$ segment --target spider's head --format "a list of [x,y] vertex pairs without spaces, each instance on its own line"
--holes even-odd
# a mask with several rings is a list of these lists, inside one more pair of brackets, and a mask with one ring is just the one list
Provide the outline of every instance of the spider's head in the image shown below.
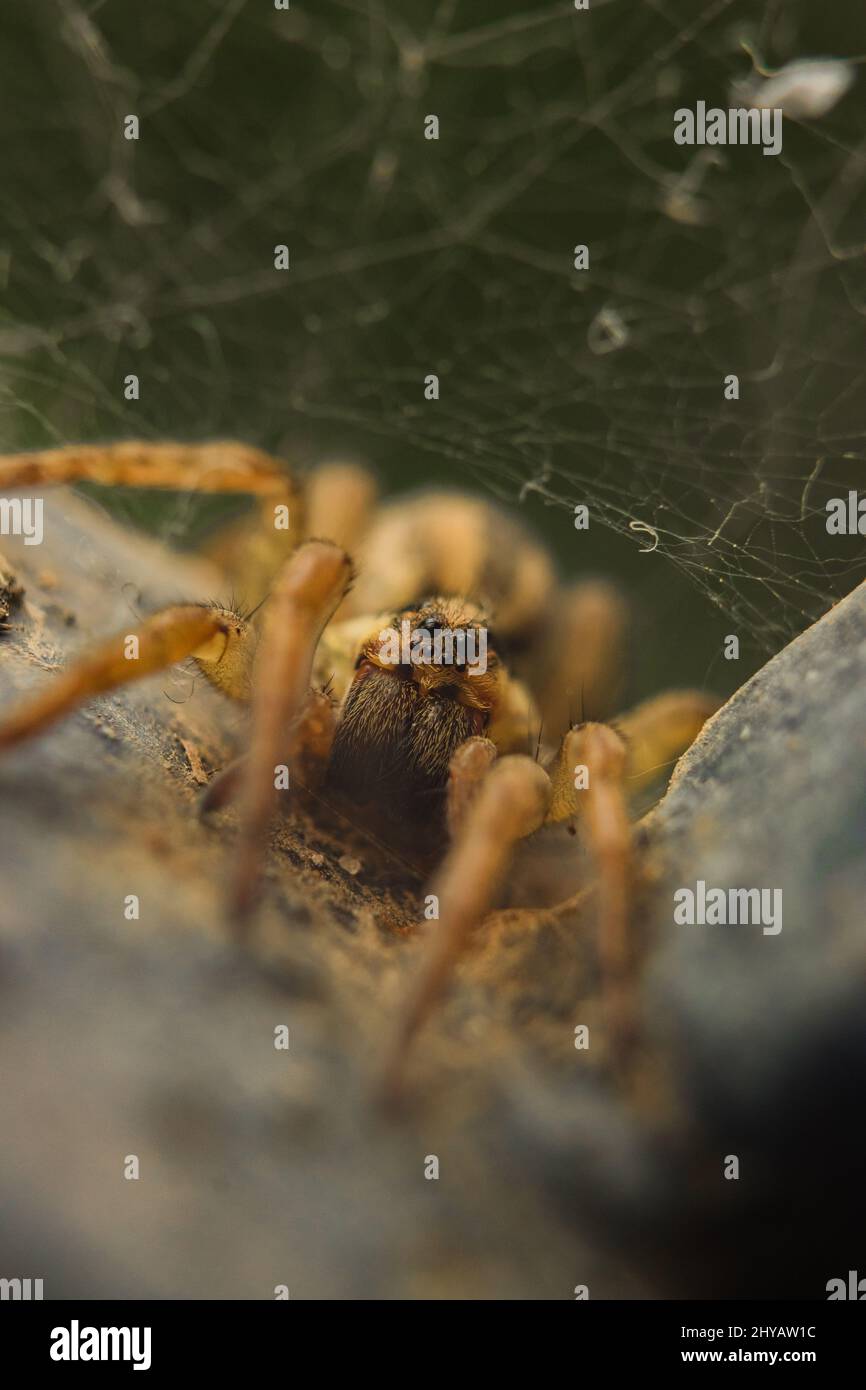
[[477,606],[463,599],[433,597],[414,607],[403,610],[365,646],[361,660],[380,670],[413,683],[420,698],[447,699],[487,715],[496,704],[500,682],[499,661],[491,641],[486,617]]

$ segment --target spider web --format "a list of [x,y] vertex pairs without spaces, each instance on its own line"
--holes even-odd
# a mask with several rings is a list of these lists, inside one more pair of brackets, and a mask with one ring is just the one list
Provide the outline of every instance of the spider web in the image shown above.
[[[588,504],[593,527],[651,553],[640,564],[677,566],[757,648],[775,650],[866,574],[862,537],[828,537],[825,504],[860,482],[866,444],[863,72],[835,109],[813,122],[786,120],[780,156],[745,147],[700,152],[673,143],[673,110],[700,100],[727,107],[731,84],[752,72],[744,43],[771,69],[803,56],[859,59],[866,49],[863,3],[593,0],[585,13],[566,0],[529,6],[498,0],[294,0],[285,12],[268,0],[45,0],[5,9],[0,25],[4,129],[0,401],[4,449],[116,436],[244,437],[303,465],[334,449],[370,456],[393,487],[470,477],[503,498],[550,509],[546,525],[576,550],[573,507]],[[160,520],[175,537],[192,519],[190,498]],[[124,399],[126,374],[139,375],[140,400]],[[140,139],[122,138],[127,114],[140,117]],[[575,245],[589,246],[590,269],[574,269]],[[289,246],[290,270],[274,269],[277,244]],[[739,376],[739,400],[725,400],[724,378]],[[439,140],[423,138],[427,115],[439,116]],[[424,400],[427,375],[439,376],[439,400]]]

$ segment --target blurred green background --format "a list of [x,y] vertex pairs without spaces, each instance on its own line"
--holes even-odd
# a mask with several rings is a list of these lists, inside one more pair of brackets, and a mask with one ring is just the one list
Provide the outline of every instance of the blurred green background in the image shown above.
[[[367,458],[390,491],[446,482],[482,489],[518,505],[548,539],[566,573],[599,572],[619,578],[635,600],[633,691],[640,694],[672,682],[702,682],[725,694],[865,574],[863,538],[827,538],[823,504],[864,476],[864,77],[866,7],[851,3],[595,0],[581,13],[567,0],[549,4],[401,0],[275,5],[272,0],[38,0],[0,13],[3,221],[0,249],[0,407],[4,450],[115,437],[242,437],[304,467],[335,452]],[[769,67],[824,54],[856,60],[856,82],[836,108],[815,122],[785,122],[783,154],[770,159],[754,148],[721,149],[714,164],[673,143],[673,110],[700,100],[727,106],[730,86],[753,67],[744,45]],[[131,522],[188,545],[214,516],[192,498],[123,495],[100,499]],[[727,633],[741,637],[740,662],[721,659]],[[572,507],[590,505],[590,531],[574,531]],[[590,270],[573,269],[574,245],[590,246]],[[291,270],[274,270],[274,246],[289,245]],[[440,376],[440,400],[423,400],[426,374]],[[723,378],[739,375],[740,400],[724,401]],[[140,139],[122,138],[126,115],[139,116]],[[124,400],[127,374],[140,377],[140,400]],[[424,140],[426,115],[439,116],[439,141]]]

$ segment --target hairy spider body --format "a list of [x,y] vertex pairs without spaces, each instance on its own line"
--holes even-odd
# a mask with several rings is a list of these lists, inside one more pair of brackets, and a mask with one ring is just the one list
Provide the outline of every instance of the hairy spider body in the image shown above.
[[484,711],[459,702],[448,685],[440,692],[427,692],[412,678],[384,670],[364,660],[348,692],[337,727],[327,773],[327,784],[360,804],[369,800],[398,814],[420,814],[434,821],[439,809],[439,798],[445,789],[451,757],[461,743],[484,729],[488,717]]
[[[480,606],[462,597],[438,596],[391,616],[333,625],[338,643],[347,627],[352,675],[347,681],[345,660],[339,676],[329,673],[338,701],[338,718],[325,783],[358,804],[373,803],[381,814],[426,823],[428,835],[439,833],[451,760],[459,745],[473,737],[487,734],[501,751],[510,751],[508,719],[522,718],[522,746],[524,750],[538,722],[532,697],[510,677],[490,640],[488,621]],[[323,642],[317,661],[318,672],[324,677],[329,648]],[[483,662],[468,663],[457,658],[483,650]]]
[[271,457],[236,443],[189,445],[123,443],[0,457],[0,491],[84,480],[113,484],[248,493],[256,500],[253,513],[208,544],[237,589],[267,595],[252,620],[225,606],[180,605],[157,612],[138,627],[131,661],[128,634],[109,639],[0,722],[0,748],[35,734],[89,697],[190,657],[217,690],[251,707],[248,747],[208,787],[205,809],[237,800],[239,831],[228,895],[234,922],[247,923],[259,889],[259,864],[277,798],[280,768],[289,770],[289,789],[302,796],[327,791],[403,834],[410,831],[441,862],[429,890],[439,907],[424,962],[395,1034],[385,1069],[390,1094],[397,1088],[409,1042],[449,977],[469,935],[495,901],[516,844],[546,824],[568,822],[582,831],[596,857],[599,954],[613,1050],[623,1053],[632,1034],[628,917],[632,868],[627,795],[689,746],[716,702],[696,691],[669,692],[620,717],[615,728],[598,722],[573,726],[573,710],[588,705],[596,716],[609,713],[619,685],[625,610],[614,590],[595,581],[562,587],[547,552],[525,527],[497,505],[459,493],[427,493],[377,508],[370,474],[354,465],[331,465],[314,471],[302,487]]

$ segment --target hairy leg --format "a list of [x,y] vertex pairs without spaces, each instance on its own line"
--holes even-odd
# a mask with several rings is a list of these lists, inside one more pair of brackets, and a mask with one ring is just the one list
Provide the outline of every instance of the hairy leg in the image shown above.
[[615,707],[621,689],[625,667],[625,636],[627,621],[627,606],[615,587],[602,581],[586,580],[563,590],[556,603],[538,657],[544,675],[538,700],[548,743],[560,739],[572,723],[589,717],[594,720],[607,718]]
[[709,713],[719,705],[713,698],[696,691],[684,691],[653,698],[616,721],[616,727],[591,723],[569,731],[548,771],[553,786],[548,822],[574,820],[583,832],[597,866],[598,876],[594,894],[597,925],[598,953],[612,1061],[617,1068],[626,1064],[636,1037],[636,1005],[634,979],[634,951],[628,928],[634,876],[633,844],[629,818],[629,800],[634,791],[655,778],[692,743]]
[[[355,552],[367,530],[373,517],[377,492],[375,480],[367,469],[353,463],[329,463],[316,467],[306,481],[304,500],[304,534],[307,539],[329,540],[351,554]],[[339,620],[348,610],[348,601],[341,604],[336,616]]]
[[608,725],[589,723],[569,731],[548,771],[553,785],[547,823],[574,820],[582,829],[599,871],[596,890],[598,950],[608,1025],[615,1045],[621,1045],[629,1030],[628,1007],[629,947],[627,931],[632,853],[625,780],[627,754],[624,740]]
[[495,744],[487,738],[478,736],[469,739],[459,746],[451,758],[446,796],[446,823],[450,839],[455,840],[462,831],[469,811],[477,796],[485,777],[496,760],[497,752]]
[[253,676],[252,714],[249,749],[242,771],[239,790],[241,825],[237,850],[229,888],[229,912],[238,926],[246,920],[256,898],[263,839],[276,801],[276,768],[283,765],[290,770],[300,747],[301,716],[307,706],[313,657],[322,632],[345,595],[353,574],[352,562],[342,549],[326,541],[308,541],[288,561],[273,588],[267,606]]
[[434,492],[404,498],[382,506],[366,533],[357,555],[359,575],[348,611],[352,616],[406,608],[428,594],[472,595],[484,598],[484,606],[496,615],[496,629],[503,637],[530,636],[546,612],[557,585],[548,553],[524,526],[485,499],[456,492]]
[[612,1062],[616,1065],[624,1063],[635,1038],[635,1004],[631,946],[627,921],[632,898],[633,848],[625,783],[627,752],[622,738],[608,726],[589,723],[569,736],[569,756],[588,771],[589,780],[582,805],[582,819],[586,837],[597,868],[596,918],[597,944],[604,1007]]
[[361,466],[349,463],[321,464],[313,470],[306,482],[304,502],[304,528],[307,539],[327,539],[350,553],[356,548],[368,525],[376,497],[376,485],[372,474]]
[[158,612],[127,633],[110,638],[70,666],[40,692],[27,698],[0,723],[0,749],[35,735],[93,696],[115,689],[193,656],[205,675],[228,694],[240,700],[247,698],[254,636],[248,625],[227,610],[191,605],[171,607]]
[[254,603],[264,599],[284,565],[303,539],[328,540],[351,553],[365,531],[374,506],[376,487],[372,475],[359,465],[334,463],[318,466],[303,480],[302,492],[287,491],[283,498],[277,493],[259,498],[253,512],[224,527],[205,543],[205,553],[221,567],[236,589]]
[[402,1088],[404,1065],[412,1040],[447,984],[473,930],[489,910],[507,870],[516,841],[534,832],[544,822],[550,791],[549,779],[536,762],[522,755],[508,755],[492,765],[466,812],[461,828],[429,889],[439,900],[439,918],[430,931],[426,952],[404,1005],[385,1060],[381,1095],[386,1104],[398,1101]]
[[187,491],[248,493],[262,496],[283,495],[290,484],[286,469],[275,459],[261,451],[236,441],[217,441],[200,444],[142,441],[123,441],[115,444],[95,445],[82,444],[25,453],[0,455],[0,489],[53,486],[88,481],[107,485]]
[[29,453],[0,455],[0,492],[23,487],[41,490],[47,487],[88,482],[114,487],[130,487],[194,493],[247,494],[257,500],[252,515],[223,525],[203,546],[204,553],[225,572],[226,578],[250,604],[265,598],[273,578],[299,541],[302,501],[297,484],[281,462],[262,451],[237,441],[212,441],[198,444],[146,441],[123,441],[99,445],[80,444]]

